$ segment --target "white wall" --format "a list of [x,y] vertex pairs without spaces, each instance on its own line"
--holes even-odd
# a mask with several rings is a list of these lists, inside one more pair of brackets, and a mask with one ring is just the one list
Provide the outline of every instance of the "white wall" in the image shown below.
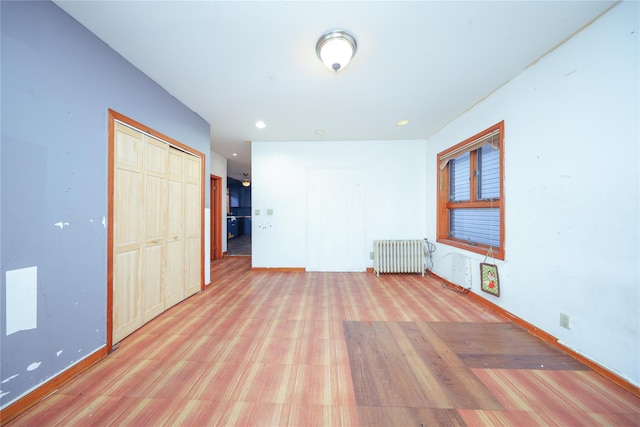
[[[505,141],[506,259],[499,264],[501,295],[499,299],[480,291],[478,262],[483,257],[443,245],[437,245],[434,271],[445,277],[450,274],[450,253],[463,253],[473,259],[473,291],[560,339],[562,343],[636,384],[640,384],[639,148],[639,55],[638,30],[639,2],[624,2],[531,67],[467,113],[427,140],[428,177],[436,178],[435,161],[437,153],[500,121],[505,120]],[[426,217],[430,237],[435,235],[436,209],[430,204]],[[571,330],[559,327],[560,312],[570,315]],[[427,200],[436,201],[435,186],[427,186]]]
[[[223,191],[222,192],[222,236],[227,236],[227,224],[226,220],[227,204],[226,192],[227,176],[227,159],[220,155],[212,151],[210,153],[210,158],[211,174],[222,178]],[[222,249],[223,253],[227,251],[227,239],[223,237],[222,240]],[[210,180],[210,177],[205,178]],[[210,243],[209,245],[209,251],[210,249]],[[207,280],[205,283],[209,283]],[[210,222],[208,226],[210,227]]]
[[[347,169],[361,171],[364,176],[364,221],[355,221],[349,225],[364,230],[365,241],[362,255],[366,266],[371,267],[373,263],[369,257],[374,239],[395,238],[423,238],[426,231],[424,217],[426,203],[424,199],[426,178],[424,161],[425,155],[424,140],[403,141],[309,142],[252,142],[252,207],[253,211],[252,258],[253,267],[266,268],[304,268],[306,264],[306,222],[307,216],[306,195],[308,171],[320,169]],[[256,209],[260,209],[260,215],[256,215]],[[272,215],[267,214],[268,209],[273,211]]]

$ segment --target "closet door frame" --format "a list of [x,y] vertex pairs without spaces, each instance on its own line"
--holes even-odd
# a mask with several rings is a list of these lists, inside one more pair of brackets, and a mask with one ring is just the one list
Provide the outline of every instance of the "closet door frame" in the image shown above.
[[200,158],[201,171],[200,175],[200,291],[204,290],[204,270],[205,266],[204,257],[204,228],[205,162],[206,158],[204,154],[180,142],[113,110],[109,108],[108,113],[108,201],[107,224],[107,293],[106,320],[107,352],[113,351],[113,303],[114,291],[113,284],[114,262],[114,225],[115,157],[115,125],[116,121],[128,126],[132,127],[153,137],[161,140],[178,149]]

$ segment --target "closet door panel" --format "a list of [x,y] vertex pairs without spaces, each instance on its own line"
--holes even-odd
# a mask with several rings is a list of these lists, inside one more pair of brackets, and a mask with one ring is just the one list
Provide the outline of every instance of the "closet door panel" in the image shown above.
[[200,236],[201,218],[201,197],[200,186],[189,183],[185,183],[185,233],[187,237]]
[[142,320],[140,308],[140,289],[139,285],[140,279],[139,275],[140,251],[137,249],[117,253],[114,260],[119,267],[114,273],[113,277],[114,283],[118,283],[118,286],[114,286],[113,299],[113,342],[116,343],[137,329],[142,325]]
[[115,164],[117,168],[128,169],[139,171],[142,170],[143,135],[137,131],[119,123],[115,123]]
[[165,178],[146,174],[148,175],[145,178],[145,207],[144,211],[145,215],[144,220],[145,234],[144,238],[145,242],[152,245],[159,244],[163,244],[165,240],[166,231],[167,207],[167,182]]
[[140,258],[142,223],[140,204],[142,188],[142,178],[140,173],[124,170],[119,170],[115,173],[121,186],[120,191],[116,191],[114,207],[117,215],[114,228],[113,315],[113,337],[115,343],[142,325],[142,317],[139,305],[140,301]]
[[113,282],[113,327],[112,332],[113,342],[117,342],[142,325],[142,317],[140,305],[141,253],[143,230],[142,208],[144,191],[143,176],[143,155],[144,145],[142,135],[125,126],[118,124],[115,127],[114,186]]
[[143,273],[142,280],[142,324],[147,322],[163,312],[165,308],[164,301],[164,271],[163,267],[164,261],[164,245],[154,245],[145,247],[145,255],[142,269]]
[[114,193],[115,198],[114,207],[117,218],[114,225],[114,248],[116,253],[130,245],[139,246],[141,242],[142,232],[142,218],[141,203],[143,190],[142,181],[142,174],[138,171],[133,171],[120,169],[115,171],[115,177],[119,184],[119,189]]
[[147,141],[145,153],[145,213],[144,228],[145,232],[143,250],[142,277],[142,308],[143,324],[164,311],[164,274],[165,266],[167,205],[168,201],[167,192],[167,175],[168,145],[160,141],[147,137]]
[[179,302],[185,298],[185,280],[184,276],[185,252],[184,226],[185,222],[184,211],[185,198],[184,189],[184,169],[183,152],[172,147],[169,149],[168,176],[168,188],[167,255],[165,282],[165,309]]
[[165,292],[165,300],[164,304],[166,309],[185,299],[184,282],[184,257],[185,253],[184,246],[184,240],[178,241],[170,241],[167,246],[167,259],[164,290]]
[[184,225],[185,221],[184,214],[184,202],[185,198],[184,191],[184,186],[181,181],[168,181],[168,205],[167,210],[168,214],[167,225],[167,237],[169,241],[173,241],[182,240],[184,237]]
[[197,292],[201,289],[201,222],[202,209],[201,202],[201,158],[185,154],[185,234],[186,244],[185,291],[187,296],[191,295]]
[[201,242],[199,237],[194,238],[190,238],[186,240],[186,254],[185,277],[186,284],[185,293],[185,297],[192,295],[200,291],[201,287],[200,282],[200,272]]

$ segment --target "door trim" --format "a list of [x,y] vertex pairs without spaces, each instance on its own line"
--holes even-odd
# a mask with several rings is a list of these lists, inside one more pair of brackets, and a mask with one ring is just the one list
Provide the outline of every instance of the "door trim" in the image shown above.
[[107,293],[106,316],[106,350],[111,353],[113,345],[113,252],[114,232],[113,228],[114,220],[114,190],[115,162],[114,156],[115,152],[115,122],[118,121],[127,126],[134,128],[177,148],[201,159],[201,190],[200,253],[200,289],[204,291],[205,263],[204,256],[205,233],[204,224],[205,180],[206,158],[205,154],[136,121],[111,109],[108,109],[108,187],[107,194],[108,198],[107,219]]
[[211,246],[211,261],[222,259],[222,189],[222,177],[211,174],[210,177],[211,181],[210,192],[211,200],[210,204],[211,208],[211,222],[210,226],[211,230],[210,242]]

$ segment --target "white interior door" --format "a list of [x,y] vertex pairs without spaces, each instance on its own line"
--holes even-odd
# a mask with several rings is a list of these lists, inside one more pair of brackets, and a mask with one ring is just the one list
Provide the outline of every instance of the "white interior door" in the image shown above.
[[307,236],[306,271],[358,272],[366,271],[365,234],[364,181],[362,170],[354,169],[310,169],[307,176]]

